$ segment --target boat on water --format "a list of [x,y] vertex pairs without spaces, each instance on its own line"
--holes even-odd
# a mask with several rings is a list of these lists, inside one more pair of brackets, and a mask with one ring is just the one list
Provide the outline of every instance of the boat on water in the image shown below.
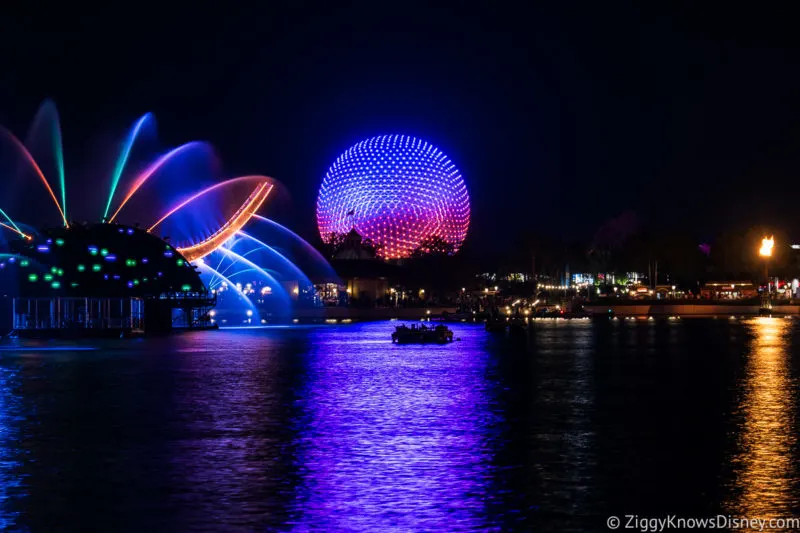
[[441,324],[434,327],[412,325],[411,327],[404,325],[397,326],[395,330],[392,334],[392,342],[400,344],[446,344],[453,341],[453,332],[446,326]]

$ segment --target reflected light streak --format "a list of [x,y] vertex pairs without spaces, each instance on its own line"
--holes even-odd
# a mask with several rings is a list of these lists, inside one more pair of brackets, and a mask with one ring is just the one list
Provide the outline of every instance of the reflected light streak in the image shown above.
[[19,497],[19,488],[23,482],[23,477],[19,475],[18,470],[22,463],[17,457],[22,449],[19,443],[20,436],[19,421],[24,419],[19,395],[14,391],[19,388],[18,372],[13,368],[0,367],[0,531],[12,530],[17,526],[22,526],[18,523],[19,513],[12,506]]
[[114,172],[112,176],[111,187],[109,195],[103,216],[106,219],[112,203],[114,195],[123,171],[127,163],[133,145],[141,130],[145,123],[153,117],[151,113],[145,113],[136,123],[132,129],[130,134],[117,161]]
[[273,189],[273,185],[269,183],[263,183],[252,193],[236,213],[212,235],[199,243],[188,247],[180,248],[177,250],[189,261],[199,259],[218,249],[233,235],[234,235],[248,222],[255,212],[259,210],[270,193]]
[[[488,488],[486,473],[492,452],[493,430],[497,421],[489,410],[489,384],[486,378],[486,355],[473,347],[449,346],[445,356],[427,348],[404,349],[402,357],[392,349],[377,349],[374,343],[353,343],[350,334],[344,330],[313,339],[306,386],[300,396],[305,415],[298,422],[301,446],[295,461],[303,466],[303,479],[298,487],[296,508],[301,511],[291,520],[303,531],[484,531]],[[374,330],[382,338],[384,331]]]
[[796,501],[794,487],[792,454],[796,443],[797,428],[794,423],[794,413],[796,386],[793,382],[789,362],[789,343],[787,338],[790,333],[791,323],[781,318],[761,317],[754,320],[749,326],[754,336],[742,388],[744,392],[739,406],[744,418],[744,426],[738,442],[738,454],[734,459],[736,470],[735,486],[741,488],[733,502],[731,511],[743,516],[756,517],[778,517],[791,515]]
[[189,149],[206,145],[206,143],[194,141],[180,146],[170,151],[159,158],[139,175],[114,213],[108,220],[109,224],[113,221],[125,205],[149,178],[174,158]]
[[45,186],[48,192],[56,205],[61,216],[65,227],[69,227],[64,211],[44,174],[36,161],[21,141],[11,132],[3,126],[0,125],[0,132],[6,136],[20,152],[32,167]]

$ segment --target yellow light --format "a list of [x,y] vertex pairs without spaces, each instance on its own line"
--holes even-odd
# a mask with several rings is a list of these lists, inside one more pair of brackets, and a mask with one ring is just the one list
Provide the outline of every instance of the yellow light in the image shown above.
[[764,257],[769,257],[772,255],[772,251],[774,246],[774,236],[770,236],[769,238],[765,237],[763,238],[761,243],[761,247],[758,254]]

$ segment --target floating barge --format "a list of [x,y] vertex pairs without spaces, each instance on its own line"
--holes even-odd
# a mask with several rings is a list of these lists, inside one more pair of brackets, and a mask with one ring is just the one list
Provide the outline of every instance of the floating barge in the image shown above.
[[211,320],[210,311],[216,304],[216,297],[210,294],[193,266],[173,247],[161,239],[137,228],[113,224],[99,224],[84,226],[74,224],[69,227],[43,231],[36,238],[12,242],[12,250],[18,259],[13,264],[19,283],[19,295],[13,298],[12,335],[23,338],[46,338],[121,337],[145,334],[160,334],[189,329],[217,329]]
[[452,331],[446,326],[440,324],[434,327],[428,327],[424,325],[408,327],[404,325],[398,326],[392,334],[392,342],[399,344],[447,344],[454,340]]

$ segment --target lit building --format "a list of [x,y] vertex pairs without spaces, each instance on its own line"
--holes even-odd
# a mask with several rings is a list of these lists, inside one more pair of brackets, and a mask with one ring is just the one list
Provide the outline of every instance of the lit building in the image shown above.
[[745,299],[754,298],[758,296],[758,292],[757,287],[748,281],[712,281],[704,284],[701,288],[700,294],[701,298],[714,300]]

